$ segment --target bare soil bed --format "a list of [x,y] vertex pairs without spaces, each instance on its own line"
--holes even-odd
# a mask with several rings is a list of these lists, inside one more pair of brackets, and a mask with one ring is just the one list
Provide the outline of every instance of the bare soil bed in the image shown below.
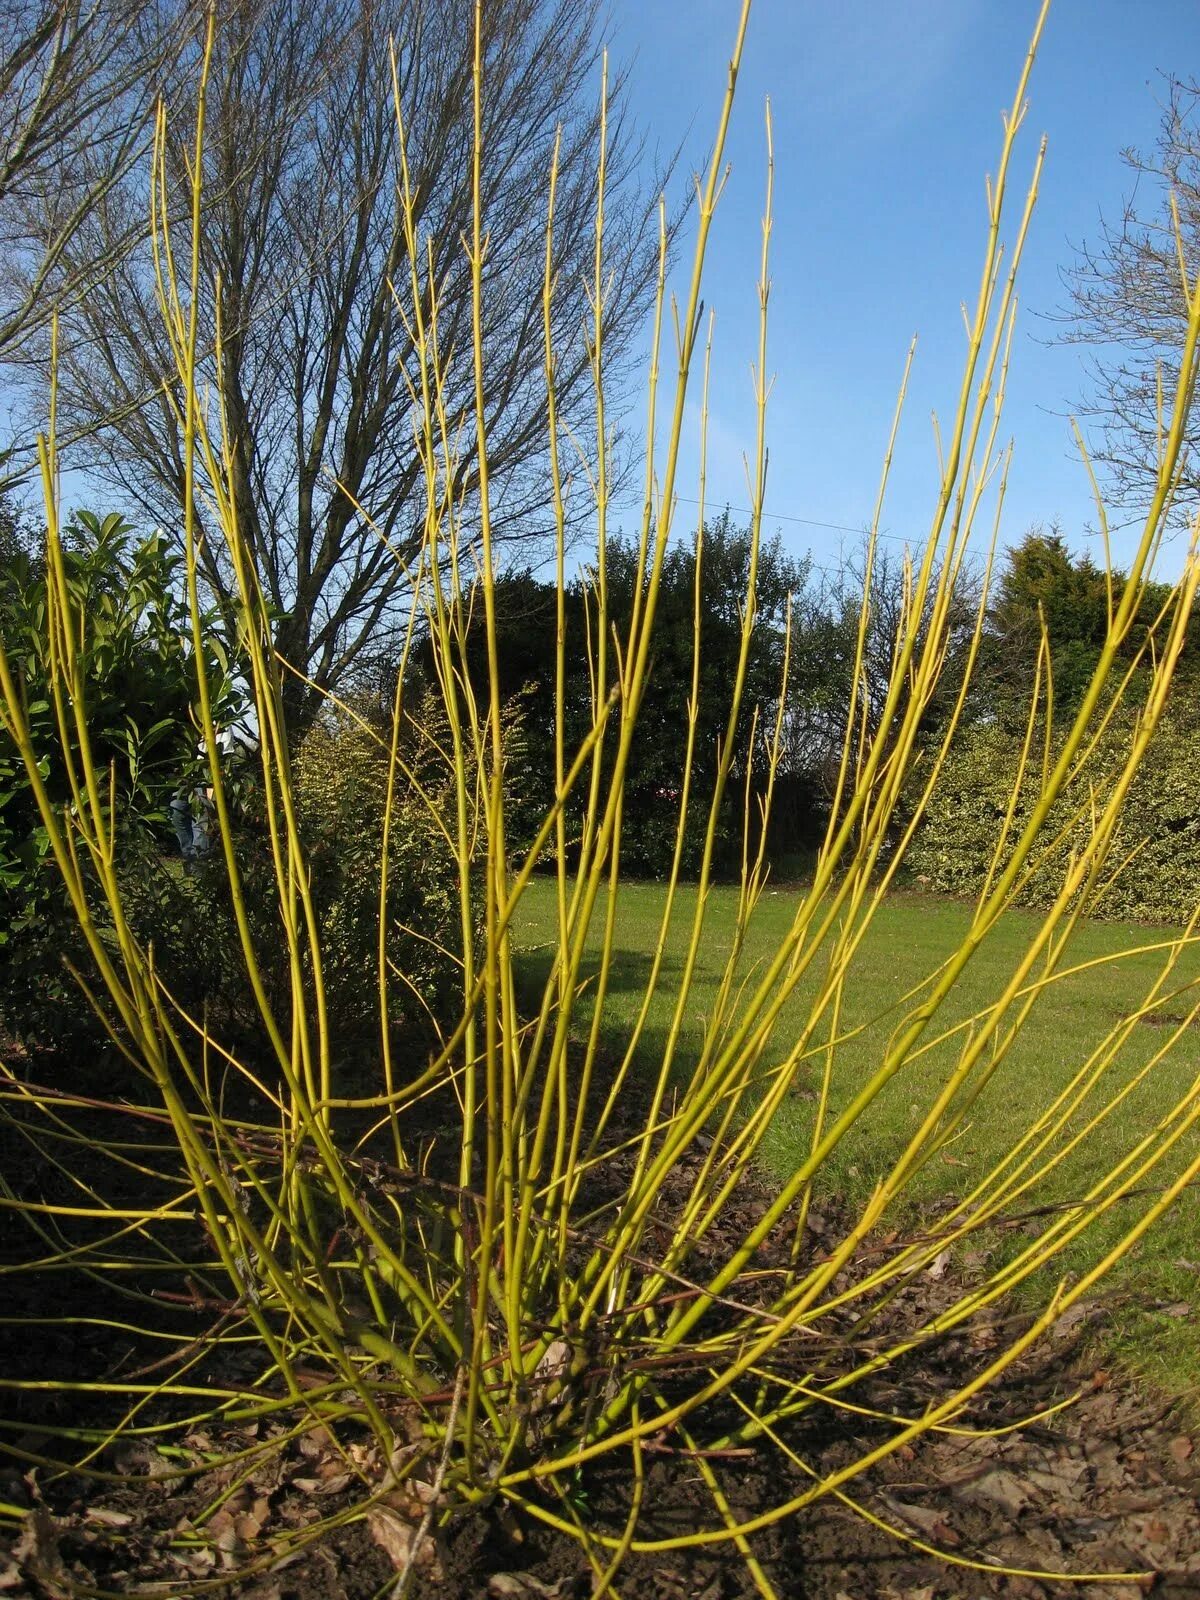
[[[1034,1571],[1144,1573],[1121,1583],[1070,1583],[952,1566],[890,1536],[844,1505],[826,1500],[751,1541],[779,1594],[810,1600],[935,1600],[981,1596],[1133,1600],[1145,1594],[1182,1599],[1200,1594],[1200,1462],[1190,1434],[1164,1404],[1067,1356],[1062,1342],[1023,1364],[985,1409],[987,1426],[1002,1427],[1082,1386],[1081,1398],[1049,1423],[985,1437],[928,1437],[889,1460],[854,1488],[861,1505],[910,1537],[962,1559]],[[182,1489],[150,1446],[120,1446],[105,1463],[113,1481],[67,1481],[41,1487],[37,1473],[4,1468],[0,1498],[30,1510],[21,1532],[0,1546],[0,1594],[56,1598],[78,1590],[135,1593],[147,1588],[178,1598],[219,1589],[242,1600],[369,1600],[388,1591],[397,1573],[386,1517],[348,1524],[281,1569],[221,1583],[222,1570],[254,1561],[269,1539],[352,1501],[340,1459],[317,1434],[302,1437],[207,1524],[208,1540],[188,1552],[179,1541],[219,1487],[219,1471]],[[474,1514],[439,1534],[411,1592],[435,1600],[531,1600],[590,1594],[591,1575],[574,1542],[534,1522],[523,1527]],[[631,1557],[620,1585],[621,1594],[656,1600],[737,1600],[757,1593],[735,1551]],[[650,1469],[643,1533],[656,1537],[680,1533],[711,1517],[711,1500],[685,1456],[663,1455]],[[768,1452],[720,1468],[730,1503],[742,1515],[770,1509],[782,1490],[778,1458]],[[621,1474],[607,1469],[587,1484],[587,1516],[620,1527],[629,1489]],[[873,1433],[849,1427],[828,1437],[814,1464],[835,1469],[857,1454]],[[952,1381],[952,1355],[929,1374],[933,1387]],[[123,1486],[122,1473],[152,1478]]]
[[[751,1538],[752,1550],[780,1595],[798,1600],[968,1600],[988,1596],[1041,1600],[1200,1597],[1200,1451],[1184,1412],[1096,1365],[1094,1333],[1117,1306],[1077,1308],[962,1420],[963,1432],[923,1436],[847,1486],[859,1509],[831,1496]],[[53,1449],[54,1427],[112,1418],[110,1396],[55,1393],[54,1383],[152,1369],[164,1346],[135,1348],[128,1336],[59,1324],[38,1337],[1,1327],[0,1371],[48,1385],[7,1397],[9,1456],[0,1455],[0,1499],[9,1509],[11,1532],[0,1539],[0,1596],[58,1600],[67,1594],[156,1594],[176,1600],[219,1592],[243,1600],[376,1600],[393,1590],[422,1510],[406,1489],[362,1518],[354,1510],[371,1475],[370,1446],[363,1444],[357,1476],[320,1426],[291,1438],[234,1493],[234,1453],[255,1441],[236,1429],[198,1423],[166,1456],[155,1448],[154,1411],[142,1414],[148,1431],[110,1447],[93,1462],[94,1475],[53,1475],[34,1463]],[[550,1600],[591,1594],[592,1573],[576,1542],[538,1522],[483,1511],[454,1519],[425,1544],[410,1593],[425,1600]],[[1022,1318],[1009,1307],[1003,1317],[927,1346],[854,1399],[877,1410],[914,1417],[978,1369],[988,1350],[1010,1342]],[[617,1584],[626,1600],[739,1600],[759,1593],[739,1554],[726,1544],[697,1551],[632,1555]],[[712,1497],[676,1438],[651,1456],[640,1536],[666,1539],[712,1523]],[[712,1462],[734,1512],[741,1518],[770,1510],[809,1481],[766,1447]],[[818,1473],[834,1472],[889,1436],[886,1423],[825,1409],[790,1440]],[[887,1312],[898,1329],[952,1301],[986,1268],[987,1256],[976,1250],[903,1288]],[[88,1294],[87,1315],[104,1316],[103,1289],[60,1272],[28,1279],[38,1303],[13,1304],[19,1317],[69,1318]],[[580,1485],[576,1513],[596,1528],[621,1532],[629,1502],[629,1478],[613,1464],[592,1471]],[[213,1347],[188,1381],[245,1385],[256,1368],[252,1350]],[[201,1347],[213,1323],[212,1310],[175,1303],[162,1309],[174,1331],[191,1326]],[[753,1183],[734,1197],[729,1236],[740,1238],[766,1193]],[[20,1151],[4,1151],[9,1184],[45,1193],[47,1173],[21,1169]],[[344,1523],[280,1562],[278,1549],[332,1514]],[[1029,1575],[1048,1573],[1137,1574],[1114,1584]],[[811,1247],[817,1253],[836,1219],[810,1217]],[[695,1271],[729,1245],[719,1235],[706,1241]],[[180,1459],[207,1463],[202,1474],[179,1477]],[[1072,1396],[1075,1402],[1034,1424],[1026,1421]],[[674,1186],[680,1199],[691,1181],[682,1169]]]

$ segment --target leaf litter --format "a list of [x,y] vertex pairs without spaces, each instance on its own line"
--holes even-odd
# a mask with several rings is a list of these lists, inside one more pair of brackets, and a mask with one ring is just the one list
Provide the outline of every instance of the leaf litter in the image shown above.
[[[1086,1339],[1113,1311],[1101,1303],[1078,1303],[1045,1342],[1009,1369],[1003,1388],[982,1396],[972,1423],[979,1431],[922,1435],[849,1485],[858,1508],[827,1498],[751,1540],[754,1553],[784,1600],[1136,1600],[1147,1594],[1166,1600],[1200,1597],[1200,1464],[1186,1420],[1169,1406],[1085,1360]],[[0,1464],[0,1497],[24,1518],[0,1540],[0,1598],[51,1600],[89,1588],[164,1596],[223,1593],[240,1600],[375,1600],[407,1573],[420,1600],[566,1600],[591,1594],[592,1572],[574,1541],[542,1525],[477,1511],[445,1520],[431,1484],[396,1478],[415,1446],[399,1444],[390,1462],[366,1438],[336,1440],[324,1426],[294,1433],[208,1424],[166,1454],[144,1436],[118,1442],[107,1451],[105,1480],[43,1476],[39,1469]],[[736,1552],[714,1545],[700,1550],[634,1554],[624,1570],[619,1593],[644,1600],[747,1600],[758,1592]],[[1012,1337],[1012,1328],[985,1318],[886,1373],[868,1400],[882,1410],[916,1415],[977,1369],[979,1354]],[[711,1517],[711,1499],[682,1451],[649,1456],[646,1534],[676,1534]],[[897,1292],[887,1314],[900,1328],[916,1306],[927,1316],[987,1272],[988,1251],[943,1249]],[[750,1458],[712,1464],[738,1516],[768,1510],[789,1486],[778,1457],[766,1449]],[[823,1414],[823,1429],[804,1440],[806,1458],[821,1472],[833,1472],[879,1441],[878,1424],[847,1413]],[[587,1518],[619,1533],[628,1509],[629,1482],[619,1463],[601,1463],[587,1484]],[[996,1564],[1036,1571],[1139,1573],[1136,1583],[1071,1583],[990,1571]],[[813,1256],[826,1254],[841,1221],[829,1206],[808,1220]],[[550,1350],[538,1376],[543,1404],[551,1403],[571,1349]],[[750,1184],[734,1227],[740,1231],[766,1194]],[[1036,1423],[1021,1425],[1079,1391],[1074,1404]],[[947,1565],[921,1546],[976,1565]],[[39,1439],[33,1429],[23,1442],[36,1455]]]

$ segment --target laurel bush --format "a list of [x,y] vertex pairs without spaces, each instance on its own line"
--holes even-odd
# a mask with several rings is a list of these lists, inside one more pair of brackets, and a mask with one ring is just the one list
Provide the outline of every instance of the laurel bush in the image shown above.
[[[1200,776],[1196,727],[1186,707],[1177,704],[1163,721],[1127,797],[1111,860],[1119,865],[1098,887],[1087,908],[1089,914],[1154,922],[1180,922],[1192,913],[1200,875]],[[1018,776],[1023,734],[995,723],[964,729],[949,757],[928,812],[908,852],[906,866],[909,884],[948,895],[975,896],[984,883]],[[1075,784],[1054,809],[1047,837],[1063,834],[1059,845],[1041,856],[1024,880],[1018,899],[1030,906],[1044,906],[1052,900],[1066,854],[1081,847],[1087,835],[1091,808],[1089,791]],[[1099,751],[1088,781],[1099,786],[1112,778],[1132,736],[1133,720],[1127,715],[1114,720]],[[1009,839],[1017,838],[1035,799],[1042,758],[1042,732],[1035,734],[1029,767],[1017,801]],[[1011,844],[1001,852],[1001,864],[1008,860]]]

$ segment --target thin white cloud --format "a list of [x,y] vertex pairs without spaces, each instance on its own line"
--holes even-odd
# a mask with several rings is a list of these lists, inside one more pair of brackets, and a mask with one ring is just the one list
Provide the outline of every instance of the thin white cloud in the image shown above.
[[981,0],[808,0],[794,11],[789,28],[795,54],[789,95],[794,113],[821,126],[826,138],[874,139],[901,126],[922,107],[967,47],[980,12]]

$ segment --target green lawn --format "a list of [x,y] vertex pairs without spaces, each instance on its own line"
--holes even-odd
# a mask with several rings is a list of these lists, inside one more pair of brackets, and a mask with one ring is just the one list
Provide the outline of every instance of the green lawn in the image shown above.
[[[1142,953],[1074,975],[1044,991],[1003,1066],[974,1107],[972,1119],[953,1144],[922,1171],[911,1196],[918,1206],[961,1192],[1010,1146],[1014,1129],[1054,1095],[1118,1018],[1139,1009],[1163,956]],[[1107,1291],[1118,1295],[1105,1351],[1179,1394],[1194,1388],[1200,1367],[1200,1189],[1186,1192],[1174,1209],[1108,1280]],[[845,1022],[867,1026],[839,1050],[832,1091],[834,1107],[843,1106],[881,1052],[901,1013],[896,1005],[955,949],[969,921],[969,907],[955,902],[898,893],[882,905],[845,991]],[[1021,1207],[1075,1198],[1116,1161],[1188,1087],[1200,1066],[1199,1028],[1190,1031],[1108,1122]],[[853,1198],[869,1190],[874,1176],[893,1159],[945,1074],[950,1046],[940,1046],[897,1076],[868,1116],[839,1147],[824,1178],[831,1189]],[[611,1046],[621,1046],[640,1004],[661,916],[663,890],[650,883],[623,887],[617,913],[617,956],[605,1034]],[[945,1024],[971,1015],[997,996],[1038,921],[1031,913],[1013,913],[982,948],[944,1012]],[[699,1047],[733,924],[736,891],[719,887],[712,893],[702,967],[685,1023],[682,1055]],[[770,1134],[764,1157],[772,1170],[789,1173],[810,1144],[817,1071],[806,1066]],[[522,906],[518,926],[523,984],[538,985],[547,970],[554,915],[552,884],[536,880]],[[661,1047],[695,898],[693,890],[683,890],[666,953],[665,979],[650,1015],[642,1049],[647,1060]],[[1067,966],[1171,938],[1172,930],[1093,921],[1078,928]],[[798,889],[768,890],[756,914],[745,958],[748,967],[772,953],[794,914]],[[1116,1088],[1165,1041],[1164,1021],[1185,1015],[1196,995],[1166,1001],[1137,1028],[1116,1066]],[[1139,1212],[1137,1200],[1116,1207],[1080,1247],[1059,1258],[1062,1272],[1077,1272]],[[779,1056],[804,1013],[808,983],[781,1016]],[[1200,982],[1200,950],[1185,951],[1171,983]],[[1195,1154],[1199,1130],[1180,1141],[1179,1161]],[[578,1014],[581,1028],[590,1014],[586,996]],[[1183,1302],[1195,1307],[1192,1315],[1179,1315]],[[1165,1182],[1165,1165],[1153,1181]]]

